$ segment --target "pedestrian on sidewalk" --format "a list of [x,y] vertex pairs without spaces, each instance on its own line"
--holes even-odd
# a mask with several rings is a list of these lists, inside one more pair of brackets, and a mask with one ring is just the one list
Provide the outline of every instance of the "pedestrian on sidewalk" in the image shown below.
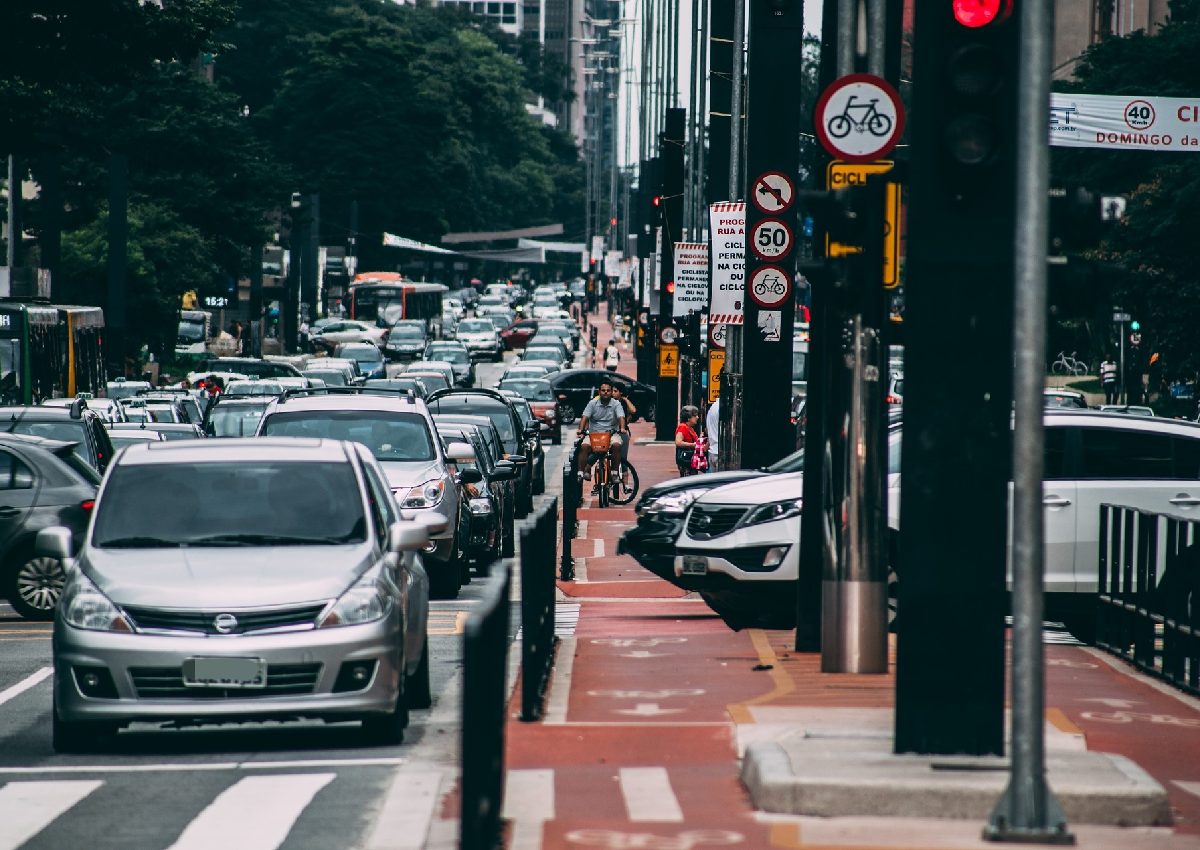
[[620,362],[620,354],[616,339],[612,337],[604,350],[604,365],[607,371],[616,373]]
[[709,471],[717,471],[717,466],[719,435],[719,413],[720,399],[719,397],[709,406],[705,420],[705,430],[708,442],[708,451]]
[[692,457],[695,452],[698,436],[695,429],[700,419],[698,407],[686,405],[680,410],[680,421],[674,436],[676,465],[679,471],[680,478],[697,474],[696,470],[692,468]]
[[1105,404],[1117,404],[1118,392],[1118,365],[1113,359],[1112,352],[1107,352],[1104,359],[1100,365],[1100,376],[1105,395]]
[[629,397],[624,396],[620,387],[614,384],[612,394],[613,399],[622,404],[625,411],[625,428],[621,433],[623,441],[623,453],[625,464],[622,465],[624,483],[628,486],[628,473],[624,471],[627,464],[631,463],[630,458],[632,443],[632,436],[628,425],[637,417],[637,408]]

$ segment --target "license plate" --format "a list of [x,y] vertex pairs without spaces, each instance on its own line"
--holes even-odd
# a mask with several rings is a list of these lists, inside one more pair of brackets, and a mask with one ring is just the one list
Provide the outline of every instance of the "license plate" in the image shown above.
[[692,556],[684,556],[682,564],[682,574],[687,575],[705,575],[707,572],[707,561],[705,558]]
[[183,664],[183,681],[186,686],[202,688],[262,688],[266,686],[267,673],[266,664],[261,658],[201,658],[186,659]]

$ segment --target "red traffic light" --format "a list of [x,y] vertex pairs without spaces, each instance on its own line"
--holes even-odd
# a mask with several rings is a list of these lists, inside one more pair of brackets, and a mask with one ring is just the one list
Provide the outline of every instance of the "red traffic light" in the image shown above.
[[1012,8],[1012,0],[952,0],[952,4],[954,19],[961,25],[972,28],[984,27],[1008,17]]
[[652,197],[652,202],[655,207],[660,206],[661,200],[661,196],[656,195]]
[[665,286],[667,294],[673,294],[675,290],[675,283],[672,279],[666,282]]
[[614,218],[610,218],[610,226],[615,227],[617,224],[617,218],[613,217]]

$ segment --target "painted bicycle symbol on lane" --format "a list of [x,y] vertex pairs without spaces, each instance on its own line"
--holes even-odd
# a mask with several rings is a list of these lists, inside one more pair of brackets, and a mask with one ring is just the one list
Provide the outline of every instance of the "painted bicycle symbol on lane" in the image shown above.
[[[873,98],[866,102],[856,102],[856,96],[850,95],[846,101],[842,113],[832,116],[828,121],[826,127],[831,138],[840,139],[844,138],[853,130],[859,133],[867,132],[876,137],[887,137],[891,131],[893,124],[892,118],[878,110],[879,98]],[[856,113],[861,117],[855,118]]]
[[624,833],[610,830],[594,829],[573,830],[565,835],[566,840],[572,843],[592,847],[601,847],[610,850],[689,850],[706,845],[725,846],[742,843],[745,839],[740,833],[723,830],[690,830],[674,835],[662,836],[649,833]]

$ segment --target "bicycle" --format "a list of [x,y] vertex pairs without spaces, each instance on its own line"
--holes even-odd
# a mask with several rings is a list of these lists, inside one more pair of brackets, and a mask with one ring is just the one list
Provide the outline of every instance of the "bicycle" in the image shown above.
[[1051,373],[1057,375],[1067,375],[1078,376],[1087,374],[1087,365],[1082,361],[1076,358],[1077,352],[1072,352],[1069,356],[1063,351],[1059,351],[1057,359],[1051,364]]
[[[593,470],[593,480],[600,507],[606,507],[610,504],[625,505],[631,503],[638,493],[640,484],[636,470],[631,463],[623,459],[617,467],[613,467],[610,449],[612,434],[605,432],[591,432],[586,435],[590,442],[591,452],[588,463]],[[575,445],[576,453],[584,437],[582,433]]]
[[[874,98],[866,103],[855,103],[855,96],[851,95],[848,99],[842,113],[834,116],[827,123],[827,131],[832,138],[841,139],[850,133],[853,128],[860,133],[865,131],[876,137],[885,137],[892,129],[892,119],[887,115],[879,112],[877,108],[878,98]],[[862,113],[861,120],[856,120],[851,116],[852,111]]]

